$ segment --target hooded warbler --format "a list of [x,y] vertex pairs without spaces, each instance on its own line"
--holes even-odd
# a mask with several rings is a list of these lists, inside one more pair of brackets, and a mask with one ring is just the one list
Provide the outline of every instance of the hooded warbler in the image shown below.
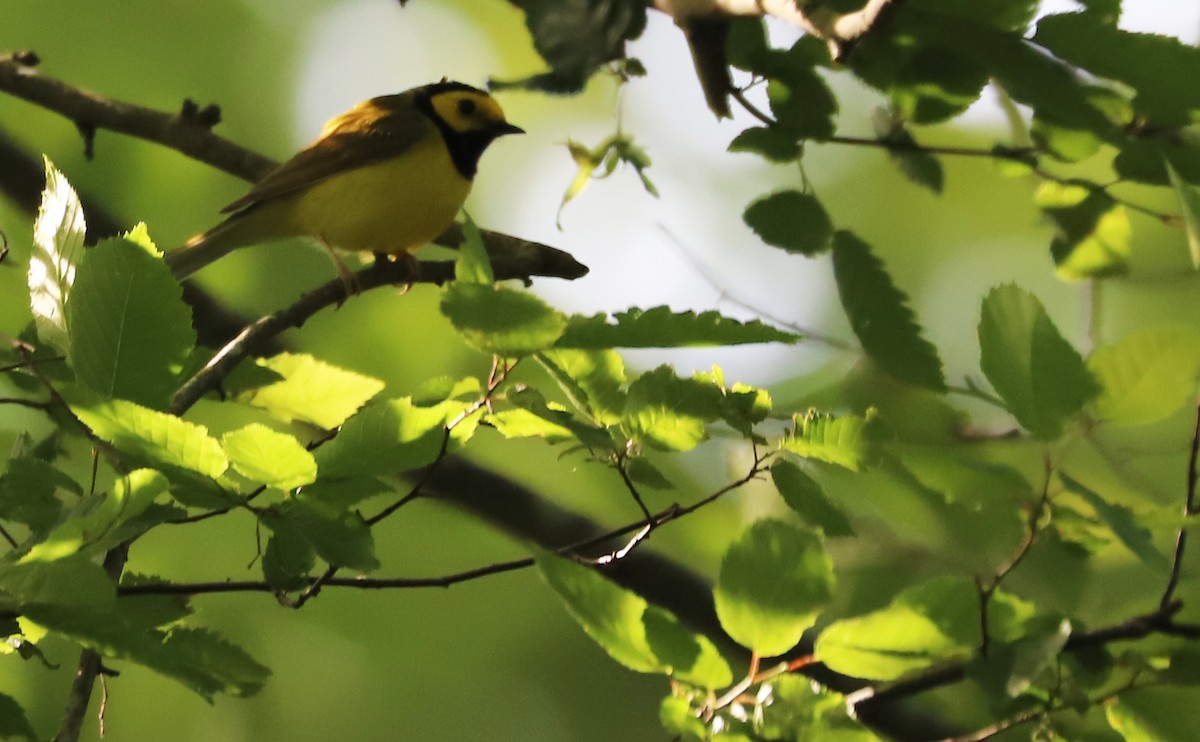
[[524,132],[507,121],[498,103],[487,93],[464,84],[444,81],[365,101],[327,123],[318,138],[266,176],[241,198],[222,209],[228,218],[164,257],[175,276],[181,280],[237,248],[298,236],[312,237],[327,247],[402,256],[432,240],[451,224],[467,197],[482,153],[499,136]]

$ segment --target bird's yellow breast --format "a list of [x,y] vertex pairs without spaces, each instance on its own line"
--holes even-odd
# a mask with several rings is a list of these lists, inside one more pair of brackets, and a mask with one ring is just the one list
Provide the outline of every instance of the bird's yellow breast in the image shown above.
[[427,137],[397,157],[336,174],[316,184],[294,198],[287,208],[295,233],[318,237],[331,246],[341,249],[396,254],[417,248],[431,241],[451,224],[467,197],[471,183],[458,173],[440,136]]

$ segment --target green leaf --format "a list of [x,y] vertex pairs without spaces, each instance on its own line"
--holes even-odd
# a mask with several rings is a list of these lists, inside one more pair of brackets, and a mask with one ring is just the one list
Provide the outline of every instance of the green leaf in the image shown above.
[[114,547],[120,542],[113,537],[122,525],[138,517],[151,505],[158,496],[166,494],[169,482],[161,473],[148,469],[138,469],[117,480],[112,492],[98,497],[99,502],[81,515],[67,519],[58,525],[43,539],[38,542],[22,557],[21,562],[39,562],[59,560],[75,554],[86,548],[92,553]]
[[908,296],[895,287],[879,259],[873,255],[868,244],[848,231],[838,231],[833,240],[833,266],[840,296],[854,332],[862,343],[867,355],[889,374],[900,380],[937,391],[946,390],[941,361],[935,348],[921,336],[921,329],[908,305]]
[[723,559],[714,595],[717,613],[723,628],[738,642],[763,657],[777,656],[794,647],[832,597],[834,579],[831,562],[818,535],[772,519],[764,519],[753,524],[730,546]]
[[540,363],[563,389],[572,402],[590,414],[599,424],[608,426],[619,423],[626,401],[624,388],[627,382],[623,358],[613,349],[579,350],[562,348],[545,351],[537,356]]
[[757,154],[772,162],[785,163],[798,161],[801,153],[800,145],[796,138],[775,128],[759,127],[753,127],[742,130],[727,147],[729,152],[745,152]]
[[57,490],[64,488],[81,493],[78,485],[45,461],[30,457],[9,459],[7,470],[0,477],[0,519],[24,524],[37,532],[50,528],[58,519],[63,507],[62,503],[56,496]]
[[446,411],[440,407],[417,407],[409,397],[372,404],[347,421],[334,439],[316,451],[315,457],[320,478],[324,480],[392,475],[418,468],[433,462],[441,450],[445,435]]
[[484,352],[511,357],[527,355],[553,346],[563,333],[568,319],[533,294],[481,284],[453,283],[445,288],[441,302],[441,311],[470,345]]
[[1200,739],[1200,717],[1196,713],[1196,694],[1193,688],[1146,688],[1124,693],[1105,705],[1106,718],[1113,730],[1121,734],[1127,742],[1181,742]]
[[300,590],[311,584],[307,576],[315,565],[316,553],[311,545],[292,521],[285,518],[274,518],[271,522],[271,535],[264,550],[261,564],[264,578],[272,587],[282,590]]
[[1088,360],[1088,366],[1100,384],[1102,391],[1093,403],[1097,416],[1104,420],[1131,425],[1147,424],[1163,419],[1194,398],[1200,371],[1200,333],[1190,327],[1181,325],[1170,327],[1154,327],[1132,332],[1116,343],[1097,350]]
[[789,136],[799,139],[826,139],[834,134],[834,118],[837,112],[837,100],[823,79],[813,67],[800,64],[790,58],[788,63],[779,67],[780,76],[769,81],[767,88],[768,99],[779,128]]
[[1188,184],[1180,175],[1169,159],[1164,159],[1166,170],[1172,187],[1176,192],[1180,202],[1181,212],[1188,241],[1189,251],[1192,261],[1193,267],[1200,269],[1200,191]]
[[1166,556],[1154,546],[1151,532],[1140,523],[1138,517],[1125,506],[1108,502],[1103,496],[1059,470],[1059,477],[1068,489],[1084,498],[1093,509],[1098,517],[1108,526],[1121,542],[1147,566],[1156,572],[1164,574],[1170,571],[1170,563]]
[[553,93],[578,92],[592,75],[603,65],[625,57],[625,43],[640,36],[646,25],[646,5],[634,0],[513,0],[513,4],[526,13],[526,24],[533,39],[534,47],[551,68],[551,74],[534,76],[516,83],[506,83]]
[[[358,513],[343,511],[308,500],[290,499],[274,505],[260,516],[262,523],[274,532],[280,527],[281,532],[297,535],[304,539],[319,556],[331,565],[362,571],[376,570],[380,565],[376,557],[373,536],[370,528]],[[286,525],[280,525],[281,519]]]
[[496,413],[488,418],[505,437],[537,436],[546,438],[551,443],[569,440],[576,440],[591,449],[610,450],[615,446],[612,436],[606,429],[578,420],[559,405],[548,403],[540,392],[530,388],[526,388],[509,393],[505,399],[519,408]]
[[874,418],[874,411],[870,409],[864,417],[852,416],[836,416],[811,410],[802,416],[794,416],[792,432],[781,442],[784,448],[803,457],[838,465],[851,471],[858,471],[874,461],[875,454],[870,425]]
[[81,389],[72,392],[64,392],[73,414],[91,430],[96,437],[110,444],[134,461],[151,466],[178,467],[211,479],[218,479],[228,469],[228,462],[220,445],[203,426],[185,421],[175,416],[149,409],[133,403],[118,399],[99,401]]
[[230,463],[237,472],[253,482],[282,490],[290,490],[312,483],[317,477],[317,468],[314,456],[292,436],[275,431],[262,424],[255,423],[225,434],[222,438],[222,445]]
[[87,251],[77,270],[74,286],[66,304],[67,326],[71,339],[69,360],[78,380],[103,396],[130,400],[155,409],[164,409],[178,384],[180,374],[196,341],[190,309],[182,300],[182,289],[156,252],[120,238],[105,241]]
[[1047,181],[1042,183],[1035,195],[1035,202],[1057,227],[1051,250],[1060,276],[1067,279],[1086,279],[1122,275],[1128,272],[1132,230],[1126,208],[1105,193],[1080,185]]
[[34,228],[34,245],[30,260],[28,275],[32,313],[40,340],[65,354],[71,348],[67,326],[66,304],[71,292],[77,266],[83,256],[86,225],[79,198],[64,176],[48,158],[43,158],[46,177],[46,183]]
[[683,347],[726,346],[752,343],[779,342],[793,343],[801,340],[801,336],[775,328],[758,321],[743,322],[725,317],[716,311],[694,312],[673,312],[669,307],[661,306],[645,310],[634,308],[611,316],[602,313],[589,317],[571,316],[565,330],[555,344],[555,348],[576,348],[600,350],[614,348]]
[[336,428],[384,388],[384,383],[377,379],[333,366],[306,354],[283,353],[257,363],[284,377],[282,381],[268,384],[244,393],[240,397],[241,401],[263,409],[284,423],[296,421],[308,422],[326,430]]
[[825,628],[816,640],[814,657],[832,670],[854,677],[875,680],[891,680],[947,660],[967,657],[979,644],[979,601],[975,587],[968,582],[954,577],[939,577],[904,590],[886,607],[862,616],[838,621]]
[[166,634],[162,644],[161,660],[146,663],[153,669],[179,680],[207,699],[218,692],[240,697],[252,696],[260,690],[270,675],[270,670],[258,663],[243,650],[208,630],[193,628],[174,628]]
[[937,156],[921,149],[912,135],[904,126],[904,122],[894,115],[879,111],[872,119],[876,134],[880,141],[889,144],[885,149],[889,158],[910,181],[929,190],[935,194],[941,194],[944,186],[944,174],[941,162]]
[[753,202],[745,211],[743,217],[746,224],[767,244],[781,248],[789,252],[812,256],[827,250],[834,229],[827,213],[815,196],[793,190],[775,193]]
[[13,742],[17,740],[26,740],[30,742],[34,742],[39,738],[29,722],[22,707],[18,704],[16,700],[7,695],[0,693],[0,740],[7,742]]
[[974,0],[968,3],[963,3],[956,0],[912,0],[911,7],[928,12],[988,25],[1001,30],[1022,31],[1031,23],[1036,15],[1039,3],[1035,0]]
[[1093,75],[1120,81],[1134,90],[1133,105],[1140,115],[1161,126],[1182,126],[1194,121],[1200,110],[1200,94],[1193,82],[1200,77],[1200,50],[1173,37],[1124,31],[1105,21],[1102,13],[1068,13],[1048,16],[1039,20],[1034,42],[1046,48],[1058,58],[1083,68]]
[[721,410],[721,393],[713,386],[698,380],[677,377],[671,367],[664,365],[642,375],[630,385],[622,425],[633,439],[656,448],[671,451],[684,451],[692,449],[707,438],[706,424],[719,418]]
[[535,558],[544,580],[562,599],[568,611],[583,628],[614,660],[637,672],[669,674],[684,682],[710,689],[722,687],[732,682],[732,672],[713,644],[704,636],[690,632],[669,612],[649,604],[641,597],[620,587],[601,576],[597,570],[544,552]]
[[987,657],[977,657],[968,669],[968,675],[981,683],[986,691],[1001,697],[1014,698],[1027,691],[1040,674],[1056,662],[1072,632],[1072,626],[1068,620],[1047,617],[1033,623],[1026,634],[1012,642],[991,642]]
[[1065,421],[1079,412],[1083,405],[1100,390],[1078,353],[1060,334],[1036,297],[1013,284],[1006,284],[992,290],[983,301],[979,332],[981,351],[981,367],[991,384],[1023,427],[1045,440],[1061,436]]
[[851,536],[856,535],[847,517],[837,506],[830,502],[819,484],[794,463],[781,459],[771,467],[771,475],[777,489],[789,507],[808,523],[821,529],[827,537]]
[[495,281],[489,255],[485,248],[482,237],[475,222],[467,215],[463,223],[464,240],[459,249],[459,256],[455,264],[455,280],[468,283],[491,284]]

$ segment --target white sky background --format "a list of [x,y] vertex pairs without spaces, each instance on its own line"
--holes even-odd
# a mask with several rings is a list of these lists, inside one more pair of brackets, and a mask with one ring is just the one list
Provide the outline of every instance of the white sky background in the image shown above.
[[[608,180],[594,183],[562,213],[562,232],[555,225],[556,208],[575,168],[562,143],[569,138],[594,145],[615,130],[615,100],[610,96],[538,100],[512,93],[502,98],[510,119],[529,130],[525,137],[503,139],[485,155],[468,209],[480,225],[561,247],[592,268],[590,276],[574,282],[539,280],[534,289],[561,310],[587,313],[666,304],[677,310],[716,310],[743,319],[755,317],[721,294],[769,309],[780,318],[816,330],[831,322],[836,333],[849,335],[836,303],[829,260],[806,260],[763,245],[740,221],[745,204],[774,189],[800,187],[796,168],[765,165],[757,156],[727,154],[728,141],[756,121],[740,111],[732,121],[717,123],[706,108],[681,34],[661,13],[650,13],[650,26],[630,52],[645,63],[651,74],[628,85],[622,104],[622,122],[655,161],[649,171],[663,198],[646,195],[632,170],[620,171]],[[491,46],[487,32],[460,18],[449,3],[421,2],[398,11],[393,4],[365,1],[337,4],[313,28],[299,85],[296,144],[310,140],[326,119],[365,98],[448,77],[479,86],[488,74],[505,77],[503,63]],[[730,379],[761,385],[817,368],[830,356],[820,345],[804,343],[794,347],[768,346],[625,354],[636,366],[673,362],[681,373],[717,361]],[[1129,30],[1169,34],[1195,45],[1200,34],[1200,3],[1195,0],[1125,0],[1121,26]],[[858,156],[842,150],[836,155],[816,149],[804,161],[824,189],[837,179],[837,159]],[[996,127],[1002,119],[987,94],[961,121],[968,126]],[[1071,0],[1048,0],[1044,12],[1065,12],[1079,7]]]

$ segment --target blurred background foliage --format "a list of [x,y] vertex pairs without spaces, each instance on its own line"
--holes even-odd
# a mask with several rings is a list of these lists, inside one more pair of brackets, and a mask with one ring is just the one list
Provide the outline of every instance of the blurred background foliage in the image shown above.
[[[108,681],[107,727],[113,739],[227,740],[400,738],[566,740],[657,739],[662,679],[624,671],[586,637],[528,569],[440,590],[362,592],[330,590],[300,612],[288,611],[261,594],[197,598],[199,619],[249,650],[275,673],[262,693],[246,701],[220,697],[215,711],[189,691],[134,665]],[[532,289],[563,310],[588,313],[659,305],[773,318],[835,338],[852,338],[834,290],[828,257],[807,261],[763,245],[741,221],[744,205],[776,187],[798,185],[798,170],[724,149],[752,120],[743,114],[718,123],[705,106],[684,41],[668,19],[652,13],[647,33],[629,49],[650,71],[624,88],[604,74],[573,98],[514,91],[499,94],[509,118],[530,133],[491,148],[467,208],[481,226],[565,248],[593,270],[576,282],[539,281]],[[281,160],[315,135],[323,121],[358,100],[447,77],[473,84],[525,77],[543,70],[519,11],[503,0],[369,0],[57,1],[0,0],[0,50],[35,49],[46,73],[106,96],[173,111],[186,99],[221,105],[221,135]],[[940,196],[911,185],[879,150],[810,144],[803,168],[838,227],[851,228],[874,246],[942,354],[951,381],[977,371],[979,299],[993,286],[1012,280],[1039,296],[1062,331],[1083,351],[1139,327],[1198,316],[1200,295],[1181,232],[1135,213],[1131,275],[1099,287],[1056,279],[1048,248],[1053,230],[1033,204],[1031,181],[1007,176],[986,159],[944,159],[946,188]],[[48,154],[78,190],[130,224],[145,220],[159,246],[170,247],[212,224],[219,208],[243,192],[244,184],[165,148],[101,131],[90,161],[71,122],[2,95],[0,127],[30,152]],[[886,471],[853,478],[856,496],[840,503],[856,517],[860,539],[830,544],[840,575],[832,616],[878,608],[903,585],[943,571],[997,560],[980,552],[978,536],[991,514],[943,508]],[[380,290],[322,314],[284,339],[292,347],[387,381],[387,395],[407,394],[428,377],[487,373],[488,358],[466,348],[437,310],[437,290],[419,286],[403,296]],[[848,352],[810,341],[796,346],[628,353],[633,366],[673,362],[681,373],[721,364],[729,379],[770,387],[778,409],[854,408],[905,398]],[[421,501],[376,535],[381,562],[405,576],[432,576],[519,556],[522,546],[458,511]],[[472,455],[566,507],[615,525],[637,516],[614,471],[564,458],[544,443],[479,436]],[[255,553],[252,519],[232,517],[191,529],[158,528],[136,546],[130,569],[189,581],[243,575]],[[250,317],[270,311],[330,275],[320,251],[294,246],[237,252],[201,276],[202,285]],[[1082,615],[1105,594],[1146,595],[1144,568],[1117,547],[1087,565],[1036,552],[1010,585],[1032,600]],[[740,522],[785,510],[765,485],[752,485],[732,498],[655,534],[650,547],[710,577]],[[1192,416],[1186,408],[1113,451],[1096,452],[1098,477],[1126,477],[1162,504],[1178,501]],[[630,169],[591,186],[556,218],[562,194],[575,172],[565,141],[599,142],[619,123],[649,152],[658,200],[646,193]],[[651,510],[710,491],[745,469],[744,452],[716,441],[688,456],[659,461],[683,493],[652,494]],[[39,733],[56,728],[70,676],[30,662],[0,662],[0,685],[23,705]],[[24,276],[32,219],[0,200],[0,224],[14,252],[0,269],[0,330],[16,336],[29,321]],[[925,143],[988,145],[1007,135],[993,95],[955,123],[921,131]],[[879,99],[846,74],[829,75],[840,102],[839,133],[871,136],[870,116]],[[0,452],[21,432],[46,425],[36,413],[0,407]],[[994,453],[1038,480],[1039,448],[996,444]],[[1129,188],[1123,194],[1157,210],[1178,210],[1166,189]],[[1008,425],[989,407],[958,399],[984,431]],[[54,642],[43,647],[50,661],[72,667],[76,649]],[[208,419],[202,403],[193,414],[221,433],[241,421]],[[1199,30],[1193,13],[1191,28],[1169,23],[1191,44]],[[1104,181],[1103,166],[1088,162],[1080,172]],[[987,548],[1010,550],[993,534]],[[1115,455],[1122,470],[1104,473]]]

